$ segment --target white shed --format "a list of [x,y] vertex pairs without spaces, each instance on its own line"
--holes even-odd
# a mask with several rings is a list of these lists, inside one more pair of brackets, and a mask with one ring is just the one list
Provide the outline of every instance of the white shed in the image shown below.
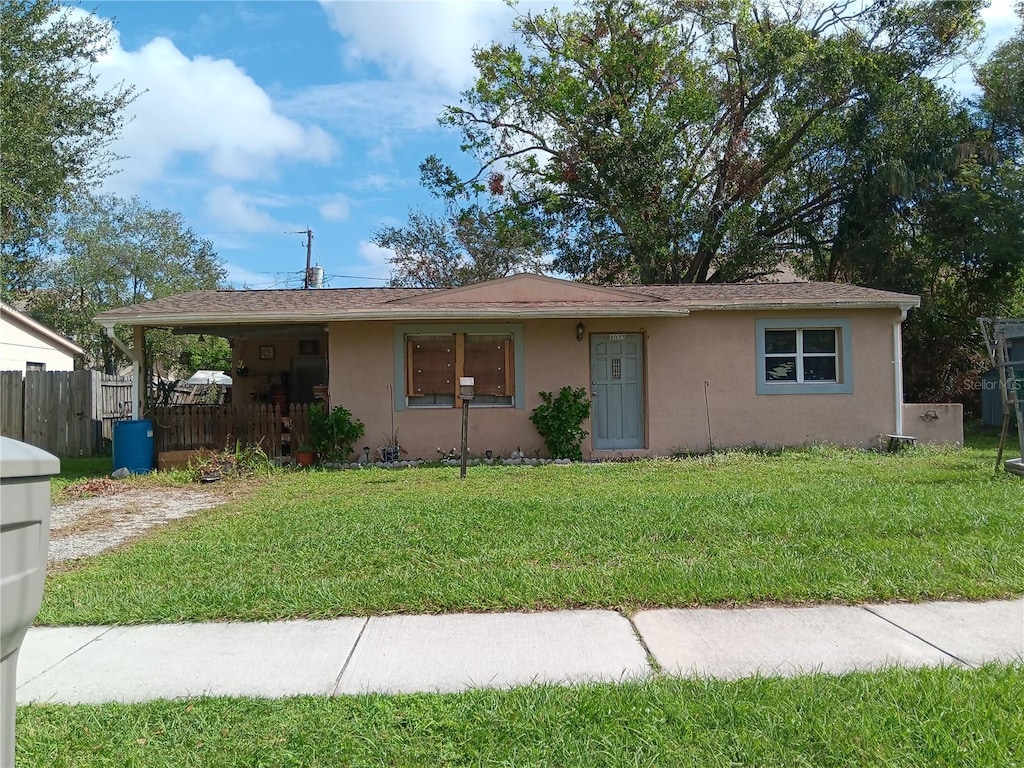
[[74,357],[85,354],[82,348],[4,302],[0,302],[0,370],[17,370],[69,371],[74,370]]

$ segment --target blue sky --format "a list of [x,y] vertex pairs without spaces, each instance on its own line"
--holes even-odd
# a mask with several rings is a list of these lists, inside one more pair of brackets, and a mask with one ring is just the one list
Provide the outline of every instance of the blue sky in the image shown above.
[[[113,149],[126,157],[118,173],[108,179],[104,190],[122,195],[135,194],[152,206],[182,211],[189,226],[213,242],[235,287],[299,287],[305,262],[305,228],[313,230],[313,262],[323,267],[330,287],[383,285],[389,273],[387,253],[370,242],[379,226],[404,223],[409,207],[437,208],[419,185],[418,164],[432,152],[465,171],[471,167],[458,151],[458,135],[437,126],[436,116],[473,82],[472,46],[509,38],[513,11],[497,0],[256,1],[168,2],[157,0],[88,3],[85,8],[117,23],[111,52],[97,65],[96,72],[106,88],[122,80],[137,85],[140,94],[129,110],[132,117]],[[1016,25],[1011,0],[994,0],[986,13],[988,48],[1009,36]],[[520,9],[539,10],[551,3],[520,3]],[[969,82],[969,71],[957,76]]]

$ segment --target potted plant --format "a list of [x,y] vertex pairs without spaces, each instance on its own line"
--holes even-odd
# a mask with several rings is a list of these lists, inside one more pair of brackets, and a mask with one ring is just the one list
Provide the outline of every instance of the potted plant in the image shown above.
[[312,465],[315,459],[315,452],[310,444],[303,442],[298,445],[295,455],[295,461],[298,466],[308,467]]
[[352,418],[352,413],[340,405],[330,409],[318,402],[309,408],[309,418],[310,442],[321,462],[344,462],[352,452],[355,442],[365,434],[365,427],[360,420]]

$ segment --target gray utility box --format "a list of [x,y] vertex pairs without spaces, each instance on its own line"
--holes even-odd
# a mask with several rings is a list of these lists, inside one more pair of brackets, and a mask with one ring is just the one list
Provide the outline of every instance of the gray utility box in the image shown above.
[[42,599],[50,531],[50,477],[60,472],[60,464],[57,458],[40,449],[6,437],[0,437],[0,571],[2,575],[2,592],[0,596],[0,642],[2,646],[1,674],[2,696],[0,711],[0,763],[4,768],[14,765],[15,742],[16,670],[19,649],[29,628],[38,613]]

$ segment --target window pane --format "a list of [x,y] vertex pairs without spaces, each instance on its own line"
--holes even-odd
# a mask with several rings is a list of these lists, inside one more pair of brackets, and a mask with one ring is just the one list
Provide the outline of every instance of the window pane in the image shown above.
[[512,383],[511,371],[512,353],[512,337],[506,334],[500,335],[466,334],[464,346],[464,371],[461,375],[474,377],[475,381],[475,391],[477,395],[490,395],[503,397],[511,395]]
[[453,335],[441,336],[410,336],[407,340],[407,396],[414,397],[429,395],[455,395],[455,344]]
[[482,406],[513,406],[513,400],[511,396],[506,397],[489,395],[481,395],[477,394],[471,404],[473,407]]
[[830,353],[834,354],[836,351],[836,333],[834,329],[817,329],[803,331],[803,353]]
[[408,405],[411,407],[434,407],[443,406],[450,407],[454,406],[455,398],[454,394],[448,395],[408,396]]
[[804,381],[816,381],[833,382],[837,381],[836,374],[836,358],[833,356],[823,356],[821,357],[806,357],[803,359],[804,375]]
[[765,333],[765,354],[795,354],[797,350],[797,330],[767,330]]
[[796,362],[796,357],[766,357],[766,381],[797,381]]

